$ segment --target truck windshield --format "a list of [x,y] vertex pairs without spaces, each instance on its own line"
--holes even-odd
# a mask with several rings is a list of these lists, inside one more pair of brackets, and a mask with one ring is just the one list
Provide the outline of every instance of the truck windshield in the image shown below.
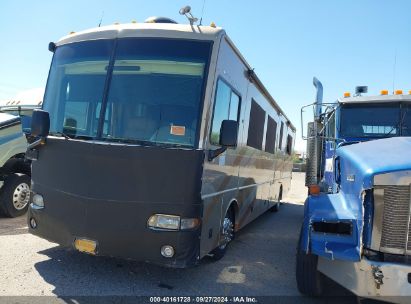
[[44,108],[51,114],[50,134],[59,134],[63,133],[74,137],[150,145],[164,145],[194,147],[196,139],[211,47],[211,42],[170,39],[146,38],[124,38],[116,40],[98,40],[75,43],[59,46],[55,52],[45,95]]
[[340,119],[340,137],[345,138],[375,138],[391,136],[399,136],[401,127],[401,111],[399,103],[386,105],[380,104],[343,105],[341,108]]

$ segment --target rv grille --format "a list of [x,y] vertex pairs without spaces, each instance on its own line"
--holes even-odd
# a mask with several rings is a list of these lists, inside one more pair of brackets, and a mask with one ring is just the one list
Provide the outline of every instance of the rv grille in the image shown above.
[[411,254],[411,228],[410,226],[411,216],[410,212],[411,204],[410,186],[384,186],[384,206],[381,239],[381,252],[404,254]]

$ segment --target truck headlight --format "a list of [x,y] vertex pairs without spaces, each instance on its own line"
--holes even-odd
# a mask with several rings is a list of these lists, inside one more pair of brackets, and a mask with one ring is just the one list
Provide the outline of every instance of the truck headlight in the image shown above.
[[150,217],[148,221],[148,226],[151,228],[158,229],[179,230],[180,226],[180,216],[171,215],[159,214],[155,214]]

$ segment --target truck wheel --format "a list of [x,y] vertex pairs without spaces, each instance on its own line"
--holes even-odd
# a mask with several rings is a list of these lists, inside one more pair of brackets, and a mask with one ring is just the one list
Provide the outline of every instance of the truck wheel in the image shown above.
[[225,254],[227,249],[228,244],[234,239],[234,215],[232,209],[230,208],[224,218],[222,226],[220,230],[220,236],[221,242],[222,244],[216,248],[211,252],[211,255],[212,259],[216,261],[221,259]]
[[323,292],[323,275],[317,270],[318,260],[318,256],[309,253],[307,254],[300,248],[301,233],[300,234],[299,243],[297,248],[296,265],[296,275],[297,285],[299,292],[305,295],[310,296],[321,296]]
[[26,213],[29,204],[30,198],[30,177],[24,174],[19,173],[15,173],[8,176],[5,181],[2,189],[0,195],[0,206],[4,214],[8,217],[17,217],[22,215]]

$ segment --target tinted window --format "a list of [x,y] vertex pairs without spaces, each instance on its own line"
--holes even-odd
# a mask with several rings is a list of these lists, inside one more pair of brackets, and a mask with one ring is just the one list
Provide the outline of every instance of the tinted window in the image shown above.
[[411,136],[411,105],[409,104],[404,104],[402,107],[402,122],[403,120],[402,129],[402,135],[405,136]]
[[400,131],[400,109],[399,104],[382,105],[374,104],[363,104],[361,105],[346,105],[341,108],[340,127],[340,136],[343,137],[359,138],[364,137],[382,137],[399,135]]
[[105,86],[107,71],[113,46],[113,40],[97,40],[64,45],[57,48],[54,55],[46,90],[44,104],[44,109],[50,113],[50,134],[63,131],[68,132],[72,135],[79,135],[92,137],[96,136],[98,120],[93,120],[90,114],[96,111],[97,104],[102,102]]
[[112,117],[107,133],[103,137],[114,140],[132,140],[163,144],[180,145],[194,147],[199,121],[203,91],[205,83],[207,65],[211,46],[210,42],[164,39],[120,39],[118,43],[108,99],[107,108],[112,108]]
[[284,122],[281,122],[280,132],[279,143],[279,149],[282,150],[283,135],[284,127]]
[[268,115],[267,129],[266,136],[266,140],[265,151],[270,153],[274,153],[275,151],[275,145],[277,129],[277,124],[274,120],[274,119],[269,116]]
[[131,142],[147,145],[163,144],[177,146],[195,146],[209,57],[212,43],[205,41],[197,41],[149,38],[126,38],[118,40],[114,51],[114,40],[99,40],[68,44],[56,48],[45,96],[44,107],[50,113],[51,121],[50,134],[64,131],[73,135],[80,135],[92,138],[98,137],[108,141]]
[[220,133],[221,124],[223,120],[234,120],[238,121],[238,116],[240,104],[240,98],[224,81],[220,79],[217,84],[217,89],[216,93],[214,109],[213,118],[211,126],[211,130],[210,143],[214,145],[219,145]]
[[265,119],[265,111],[252,99],[251,107],[249,124],[248,135],[247,145],[255,148],[260,150],[262,149],[262,145],[264,133]]
[[291,155],[292,153],[293,137],[290,135],[288,135],[287,138],[287,151],[286,149],[287,154]]

